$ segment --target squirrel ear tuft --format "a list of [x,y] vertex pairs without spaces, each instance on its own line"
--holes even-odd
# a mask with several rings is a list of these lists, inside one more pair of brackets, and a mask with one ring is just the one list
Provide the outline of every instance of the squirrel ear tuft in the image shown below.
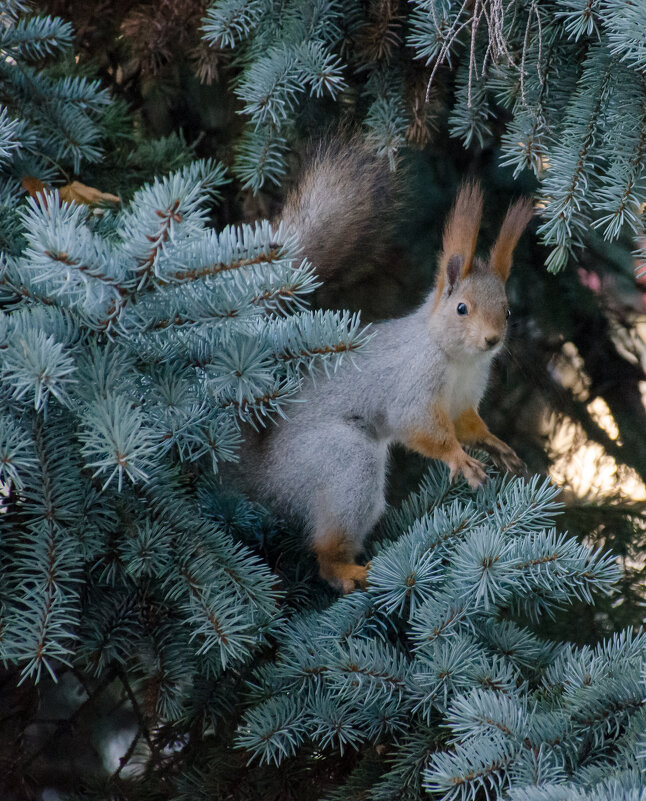
[[498,237],[491,250],[489,261],[491,267],[500,277],[503,281],[507,280],[511,268],[513,252],[522,234],[533,215],[533,203],[531,198],[526,197],[519,200],[510,207],[503,221]]
[[449,258],[446,269],[446,282],[449,294],[451,293],[460,276],[460,274],[464,265],[464,258],[458,254],[454,254]]
[[440,256],[437,281],[438,295],[442,293],[446,283],[452,286],[457,281],[458,275],[453,281],[449,281],[448,276],[449,263],[455,264],[454,259],[460,258],[459,277],[464,277],[470,272],[474,258],[477,239],[482,214],[483,198],[481,188],[477,182],[466,182],[461,187],[444,229],[442,252]]

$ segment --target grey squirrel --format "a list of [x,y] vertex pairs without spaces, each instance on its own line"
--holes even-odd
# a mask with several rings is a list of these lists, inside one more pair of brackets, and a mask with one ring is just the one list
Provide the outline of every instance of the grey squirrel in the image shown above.
[[[477,412],[487,381],[492,360],[503,344],[509,311],[505,288],[515,246],[532,215],[531,200],[523,198],[510,207],[487,260],[474,256],[484,200],[478,184],[468,183],[462,186],[445,226],[435,286],[421,307],[407,316],[372,325],[373,338],[357,360],[359,369],[346,361],[334,374],[307,381],[299,396],[305,401],[290,407],[288,418],[246,437],[237,471],[252,496],[303,521],[323,578],[344,594],[366,584],[369,566],[355,563],[364,539],[385,510],[385,482],[389,445],[395,441],[449,466],[451,478],[461,474],[475,490],[487,479],[482,464],[462,448],[476,445],[488,452],[500,467],[514,471],[523,466],[513,450],[490,432]],[[280,220],[298,232],[303,251],[324,278],[360,259],[373,242],[381,243],[388,224],[388,204],[393,201],[388,166],[358,140],[322,146],[294,191],[288,197]]]

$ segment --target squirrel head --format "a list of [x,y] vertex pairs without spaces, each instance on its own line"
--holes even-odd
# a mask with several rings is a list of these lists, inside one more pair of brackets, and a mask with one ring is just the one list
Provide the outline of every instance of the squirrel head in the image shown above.
[[510,272],[514,248],[532,216],[532,201],[525,197],[509,207],[497,238],[487,260],[475,257],[476,243],[482,214],[483,198],[479,184],[467,183],[462,186],[444,229],[442,250],[440,257],[431,320],[433,331],[445,350],[457,358],[465,358],[494,353],[502,346],[506,332],[509,308],[505,291],[505,284]]

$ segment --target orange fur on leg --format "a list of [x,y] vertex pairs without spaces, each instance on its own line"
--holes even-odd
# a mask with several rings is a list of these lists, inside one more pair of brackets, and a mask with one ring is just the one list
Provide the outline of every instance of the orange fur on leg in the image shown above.
[[346,537],[338,531],[334,531],[320,535],[316,535],[313,547],[318,559],[320,576],[325,580],[343,593],[352,592],[355,588],[355,583],[364,589],[367,581],[368,566],[360,566],[353,561],[354,553]]
[[454,424],[457,437],[463,444],[480,446],[490,454],[493,460],[498,466],[511,472],[522,472],[525,467],[523,463],[512,448],[490,432],[486,425],[474,409],[469,409],[457,418]]
[[404,441],[405,445],[427,457],[441,460],[449,466],[451,479],[460,473],[464,476],[472,488],[478,488],[487,479],[482,463],[465,453],[458,440],[453,422],[439,407],[434,407],[430,412],[430,417],[428,430],[412,430]]
[[469,409],[461,414],[454,422],[455,429],[458,440],[467,445],[471,444],[484,443],[488,437],[493,436],[488,429],[485,423],[480,417],[474,409]]

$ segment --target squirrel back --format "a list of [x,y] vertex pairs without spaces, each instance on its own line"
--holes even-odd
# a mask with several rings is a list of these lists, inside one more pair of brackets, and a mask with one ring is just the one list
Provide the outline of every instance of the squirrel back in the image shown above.
[[384,261],[394,229],[401,186],[401,173],[390,170],[387,159],[376,154],[370,144],[357,135],[351,137],[336,135],[319,143],[307,161],[307,165],[297,184],[288,195],[279,221],[297,232],[305,254],[314,266],[318,275],[325,281],[349,277],[353,281],[368,268]]

